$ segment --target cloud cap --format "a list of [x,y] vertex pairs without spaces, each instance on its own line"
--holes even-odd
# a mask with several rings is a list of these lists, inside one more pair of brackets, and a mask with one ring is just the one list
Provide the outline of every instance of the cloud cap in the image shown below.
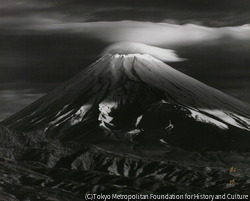
[[132,42],[119,42],[110,45],[106,48],[104,50],[101,54],[101,55],[110,54],[139,54],[148,54],[154,57],[159,60],[166,62],[181,62],[186,60],[188,59],[182,58],[181,58],[176,54],[174,50],[169,49],[165,49],[148,45],[140,43]]

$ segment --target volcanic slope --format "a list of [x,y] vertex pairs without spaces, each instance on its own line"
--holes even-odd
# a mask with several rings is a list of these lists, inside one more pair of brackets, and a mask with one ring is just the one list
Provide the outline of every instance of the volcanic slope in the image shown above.
[[[198,81],[174,69],[162,62],[149,55],[134,54],[122,55],[117,54],[113,55],[107,54],[75,76],[29,106],[2,122],[2,124],[16,130],[25,131],[43,130],[46,136],[68,140],[81,138],[90,142],[97,140],[102,140],[108,135],[121,141],[128,139],[132,142],[135,135],[138,140],[143,140],[138,136],[141,132],[148,134],[153,131],[159,133],[157,141],[163,143],[167,141],[161,136],[167,134],[173,131],[187,135],[190,133],[198,132],[202,135],[201,131],[208,127],[211,128],[208,132],[221,133],[223,137],[225,131],[238,132],[241,139],[249,136],[250,124],[250,107],[246,104]],[[151,125],[158,123],[151,120],[153,116],[157,116],[161,123],[158,125]],[[188,134],[183,131],[189,127],[192,127]],[[177,135],[176,140],[181,137],[181,135]],[[200,129],[192,129],[195,127]]]
[[[6,126],[0,126],[0,197],[4,200],[84,200],[85,194],[151,194],[225,194],[249,194],[250,156],[250,119],[250,107],[246,104],[181,73],[151,56],[138,54],[122,55],[117,54],[104,56],[74,77],[21,111],[0,123]],[[231,179],[235,181],[235,185],[230,184]],[[232,166],[236,171],[229,171]]]

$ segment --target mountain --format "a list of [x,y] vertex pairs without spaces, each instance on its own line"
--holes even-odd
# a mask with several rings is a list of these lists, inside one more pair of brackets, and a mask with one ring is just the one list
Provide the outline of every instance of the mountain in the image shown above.
[[187,149],[196,149],[201,150],[205,149],[246,150],[250,148],[246,142],[250,137],[250,106],[240,101],[202,83],[178,71],[149,55],[134,54],[122,55],[117,54],[113,55],[107,54],[72,78],[32,104],[1,123],[9,128],[26,132],[42,130],[45,136],[62,140],[79,140],[97,144],[106,141],[115,141],[131,143],[135,145],[172,145]]
[[104,56],[80,73],[21,111],[1,123],[0,130],[0,200],[20,201],[25,200],[37,200],[80,201],[85,200],[87,194],[106,195],[176,195],[185,196],[202,195],[223,195],[230,199],[249,196],[250,156],[250,113],[250,107],[244,103],[183,74],[151,56],[136,54],[120,55],[116,54]]

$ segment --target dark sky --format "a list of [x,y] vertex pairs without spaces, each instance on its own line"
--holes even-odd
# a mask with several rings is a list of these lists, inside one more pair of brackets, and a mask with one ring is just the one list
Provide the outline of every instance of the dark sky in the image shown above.
[[51,90],[59,84],[65,81],[95,61],[106,47],[114,43],[124,41],[138,42],[162,48],[173,49],[181,57],[187,58],[187,61],[168,64],[175,68],[205,83],[246,102],[250,103],[250,86],[249,71],[250,61],[249,57],[250,49],[250,17],[249,13],[250,7],[250,0],[164,0],[160,1],[154,0],[122,0],[105,1],[97,0],[16,0],[0,0],[0,121],[16,112]]

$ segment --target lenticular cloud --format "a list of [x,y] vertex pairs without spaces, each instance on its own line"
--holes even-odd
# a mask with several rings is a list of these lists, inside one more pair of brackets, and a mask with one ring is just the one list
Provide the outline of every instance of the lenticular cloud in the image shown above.
[[148,45],[140,43],[132,42],[119,42],[110,45],[106,48],[104,50],[102,53],[102,55],[109,54],[133,54],[137,53],[142,54],[147,54],[152,56],[162,61],[167,62],[179,62],[187,60],[183,58],[181,58],[176,54],[174,50],[169,49],[165,49]]

